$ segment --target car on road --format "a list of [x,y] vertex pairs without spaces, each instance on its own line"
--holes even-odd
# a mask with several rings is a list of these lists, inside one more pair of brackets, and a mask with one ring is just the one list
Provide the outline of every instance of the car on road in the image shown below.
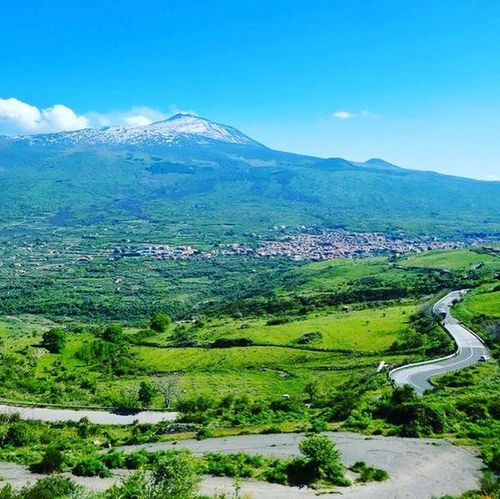
[[485,355],[483,355],[479,358],[479,362],[485,362],[490,359],[489,358],[489,357]]

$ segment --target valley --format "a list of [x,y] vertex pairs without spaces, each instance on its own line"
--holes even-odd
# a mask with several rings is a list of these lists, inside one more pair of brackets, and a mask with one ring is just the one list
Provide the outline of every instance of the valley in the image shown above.
[[[427,438],[470,472],[457,488],[421,488],[425,497],[435,493],[460,493],[478,483],[480,460],[461,448],[455,456],[448,442],[472,448],[491,472],[498,471],[498,328],[499,222],[496,215],[498,184],[400,168],[378,159],[361,163],[296,155],[272,150],[230,127],[189,115],[177,115],[165,121],[138,127],[115,127],[0,139],[0,184],[5,200],[0,209],[0,460],[17,464],[0,465],[18,486],[26,483],[26,466],[36,475],[53,472],[96,485],[116,474],[118,480],[131,474],[122,470],[156,470],[159,462],[185,460],[183,467],[221,478],[260,480],[257,491],[276,483],[290,494],[297,483],[354,497],[365,489],[359,483],[374,482],[365,490],[391,491],[409,476],[387,462],[351,462],[346,449],[343,462],[332,444],[357,431],[357,447],[370,446],[371,438],[384,449]],[[414,391],[406,382],[392,384],[388,373],[399,366],[451,356],[457,347],[432,311],[435,303],[461,288],[470,290],[449,313],[483,338],[492,357],[456,372],[441,371]],[[222,439],[293,441],[294,453],[275,457],[261,448],[258,456],[246,447],[230,452],[220,446]],[[313,459],[295,448],[298,433],[313,447],[326,445],[330,458],[328,471],[313,471]],[[195,455],[176,450],[182,443],[196,450]]]

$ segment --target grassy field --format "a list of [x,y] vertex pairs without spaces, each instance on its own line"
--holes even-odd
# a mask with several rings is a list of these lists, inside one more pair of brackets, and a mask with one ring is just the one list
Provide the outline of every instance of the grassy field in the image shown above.
[[[54,323],[30,316],[8,321],[0,326],[0,352],[9,352],[13,359],[23,364],[22,370],[27,378],[17,388],[10,386],[0,391],[2,398],[83,404],[109,404],[118,398],[121,391],[138,387],[139,383],[147,379],[158,380],[175,378],[180,391],[191,395],[207,393],[218,396],[230,394],[244,394],[261,399],[272,399],[285,393],[299,397],[307,383],[314,381],[327,388],[337,386],[353,376],[374,372],[380,360],[396,364],[404,360],[406,356],[382,353],[394,341],[400,328],[404,326],[407,315],[415,309],[413,304],[376,309],[354,310],[309,317],[303,320],[276,326],[266,326],[261,320],[246,329],[239,329],[243,323],[229,320],[219,322],[204,332],[212,338],[240,336],[243,331],[245,336],[260,341],[266,341],[275,345],[223,348],[182,348],[143,346],[131,346],[132,355],[146,371],[135,375],[112,377],[89,368],[77,355],[83,344],[92,341],[93,336],[87,333],[71,334],[61,354],[48,353],[40,347],[43,332]],[[313,328],[325,334],[318,344],[301,346],[294,344],[295,339]],[[352,353],[317,351],[316,348],[346,349]],[[94,385],[91,391],[84,389],[87,380],[93,380]],[[132,334],[137,330],[131,329],[125,332]],[[160,334],[151,339],[156,341]]]
[[493,355],[497,356],[500,352],[499,342],[500,336],[500,288],[498,282],[486,284],[470,291],[465,297],[455,308],[454,315],[485,339]]
[[481,264],[500,268],[500,258],[492,254],[477,252],[470,249],[462,249],[464,250],[440,251],[433,251],[411,255],[399,261],[400,265],[407,266],[457,270],[465,270],[470,268],[475,265]]
[[222,338],[247,338],[258,344],[300,346],[300,341],[306,334],[315,333],[315,339],[307,343],[308,347],[324,349],[369,352],[386,350],[397,338],[399,333],[407,324],[408,316],[416,311],[416,306],[412,303],[383,307],[372,309],[368,308],[342,311],[336,310],[312,314],[308,316],[277,325],[269,325],[265,319],[251,320],[233,320],[229,319],[218,321],[206,328],[206,336],[213,339]]
[[[254,273],[251,281],[233,280],[234,294],[242,297],[227,309],[205,307],[193,310],[192,320],[177,321],[164,333],[143,332],[149,322],[147,316],[131,325],[124,322],[124,344],[134,365],[124,373],[116,374],[111,366],[92,358],[84,360],[80,354],[84,346],[100,340],[104,322],[84,323],[78,333],[70,327],[76,324],[74,319],[50,320],[39,315],[4,316],[0,323],[0,354],[4,361],[0,369],[0,396],[5,398],[60,403],[111,405],[123,398],[126,391],[136,391],[141,381],[175,379],[180,396],[210,394],[217,397],[246,394],[255,399],[273,399],[287,393],[300,399],[307,384],[316,383],[326,391],[334,390],[347,381],[374,372],[382,359],[391,366],[419,359],[438,346],[436,335],[421,342],[409,341],[419,332],[414,330],[411,320],[422,304],[433,300],[437,292],[453,286],[466,286],[484,278],[479,272],[492,272],[496,257],[461,250],[439,254],[457,268],[477,257],[488,258],[488,263],[478,270],[443,275],[395,268],[389,259],[337,260],[284,267],[282,273],[270,265],[267,281],[261,294],[254,289],[266,280],[264,274]],[[467,305],[470,320],[486,314],[491,319],[497,307],[498,292],[488,285],[470,293],[457,310],[464,315]],[[49,353],[41,347],[43,333],[56,325],[68,328],[66,345],[60,353]],[[213,262],[213,273],[209,279],[201,273],[182,276],[183,282],[194,288],[206,286],[224,272],[241,272],[235,265],[219,269]],[[436,259],[435,252],[410,258]],[[168,285],[160,279],[151,277],[159,288]],[[178,343],[181,334],[186,334],[190,342]],[[156,396],[152,405],[161,407],[161,398]],[[181,276],[164,274],[167,280]],[[95,286],[100,286],[98,278],[93,280]],[[486,334],[488,323],[481,330]],[[253,288],[244,289],[249,282]],[[251,261],[244,266],[251,269]]]
[[388,270],[386,258],[368,258],[363,260],[341,259],[336,259],[317,262],[307,264],[300,268],[300,274],[303,280],[302,284],[299,283],[299,289],[308,292],[315,292],[330,291],[333,289],[344,289],[349,282],[370,276],[378,275]]
[[468,293],[463,300],[456,306],[456,313],[465,320],[470,320],[473,316],[483,315],[492,319],[500,319],[500,285],[496,283],[492,283],[480,287]]

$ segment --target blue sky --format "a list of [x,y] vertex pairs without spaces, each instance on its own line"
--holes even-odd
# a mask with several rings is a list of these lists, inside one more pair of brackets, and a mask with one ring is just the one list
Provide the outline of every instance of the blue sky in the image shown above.
[[[26,1],[3,4],[0,25],[0,99],[14,98],[35,108],[24,108],[22,113],[41,113],[53,127],[64,127],[71,117],[40,111],[61,103],[83,120],[104,124],[136,119],[136,114],[152,119],[178,111],[193,111],[208,118],[235,126],[259,141],[276,148],[302,153],[362,160],[377,156],[403,166],[485,179],[500,179],[500,2],[488,0],[370,0],[176,1]],[[16,118],[17,101],[4,101],[4,114],[10,112],[10,122],[3,121],[0,104],[0,132],[17,133]]]

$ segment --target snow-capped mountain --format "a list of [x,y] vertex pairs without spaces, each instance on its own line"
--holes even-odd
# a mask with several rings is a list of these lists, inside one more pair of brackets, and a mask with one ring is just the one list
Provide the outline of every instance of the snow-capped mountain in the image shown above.
[[171,145],[187,143],[204,144],[209,144],[215,141],[230,144],[262,146],[235,128],[214,122],[204,118],[187,114],[177,114],[168,119],[143,126],[131,127],[109,127],[101,129],[85,129],[76,131],[18,137],[14,140],[27,142],[33,145],[105,145],[114,146]]

